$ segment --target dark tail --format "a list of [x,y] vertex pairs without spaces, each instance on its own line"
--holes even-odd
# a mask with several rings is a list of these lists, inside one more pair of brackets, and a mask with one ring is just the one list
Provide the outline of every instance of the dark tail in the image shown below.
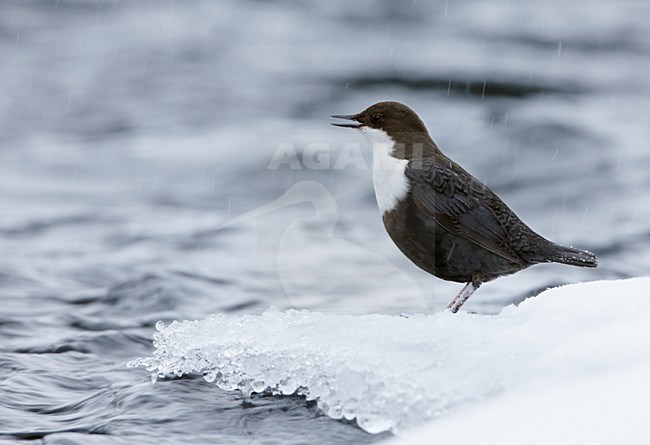
[[598,263],[596,255],[588,251],[563,246],[555,244],[551,247],[551,251],[548,260],[554,262],[581,267],[597,267]]

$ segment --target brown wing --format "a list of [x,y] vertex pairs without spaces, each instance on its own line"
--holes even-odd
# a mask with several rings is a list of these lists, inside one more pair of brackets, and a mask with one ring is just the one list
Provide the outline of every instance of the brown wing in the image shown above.
[[458,167],[456,172],[451,164],[447,166],[436,162],[434,159],[410,160],[405,173],[412,187],[412,196],[419,210],[449,232],[477,244],[493,253],[518,264],[525,264],[521,257],[508,244],[508,232],[489,208],[482,201],[483,194],[493,194],[487,187]]

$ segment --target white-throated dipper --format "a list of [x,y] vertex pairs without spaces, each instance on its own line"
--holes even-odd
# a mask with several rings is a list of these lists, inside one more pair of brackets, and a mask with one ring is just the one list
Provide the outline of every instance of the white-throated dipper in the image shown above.
[[330,117],[351,120],[355,123],[332,123],[337,126],[358,129],[373,146],[373,180],[376,197],[385,228],[395,244],[418,267],[444,280],[467,283],[446,308],[455,313],[482,283],[516,272],[538,263],[553,262],[583,267],[597,267],[597,258],[593,253],[555,244],[534,232],[490,189],[441,152],[430,136],[424,124],[415,112],[405,105],[395,102],[380,102],[355,115],[334,115]]

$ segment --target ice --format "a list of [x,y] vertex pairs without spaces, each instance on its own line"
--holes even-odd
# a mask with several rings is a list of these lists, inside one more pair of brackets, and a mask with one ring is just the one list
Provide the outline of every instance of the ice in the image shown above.
[[[224,390],[241,390],[245,395],[267,391],[277,394],[302,394],[316,402],[323,412],[334,419],[355,419],[360,427],[371,433],[386,431],[400,432],[440,417],[433,425],[456,418],[462,413],[501,400],[505,395],[531,391],[564,394],[556,388],[561,384],[571,388],[584,379],[597,379],[602,375],[615,375],[633,367],[650,366],[650,277],[625,280],[592,282],[550,289],[516,306],[508,306],[495,316],[444,312],[427,315],[392,316],[269,310],[261,315],[214,315],[202,320],[157,325],[153,356],[136,360],[129,365],[146,367],[155,378],[199,372]],[[643,379],[629,383],[648,393],[649,380]],[[602,388],[595,383],[592,389],[605,391],[609,380],[605,379]],[[634,404],[617,408],[634,410]],[[522,406],[520,416],[529,408]]]
[[528,445],[547,445],[551,444],[570,445],[578,444],[603,445],[621,444],[630,445],[647,445],[650,441],[650,425],[647,401],[650,397],[650,386],[647,382],[650,371],[650,365],[635,367],[626,367],[621,371],[592,374],[588,373],[582,378],[563,382],[559,380],[539,388],[528,387],[512,391],[485,403],[416,429],[395,440],[388,441],[385,445],[429,445],[433,443],[461,445],[518,445],[524,443]]

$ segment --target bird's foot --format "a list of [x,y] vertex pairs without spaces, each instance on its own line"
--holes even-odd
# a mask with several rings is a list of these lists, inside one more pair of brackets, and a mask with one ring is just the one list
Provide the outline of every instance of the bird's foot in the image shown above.
[[457,313],[460,308],[469,298],[481,285],[481,281],[477,279],[466,284],[451,302],[448,304],[447,309],[453,313]]

